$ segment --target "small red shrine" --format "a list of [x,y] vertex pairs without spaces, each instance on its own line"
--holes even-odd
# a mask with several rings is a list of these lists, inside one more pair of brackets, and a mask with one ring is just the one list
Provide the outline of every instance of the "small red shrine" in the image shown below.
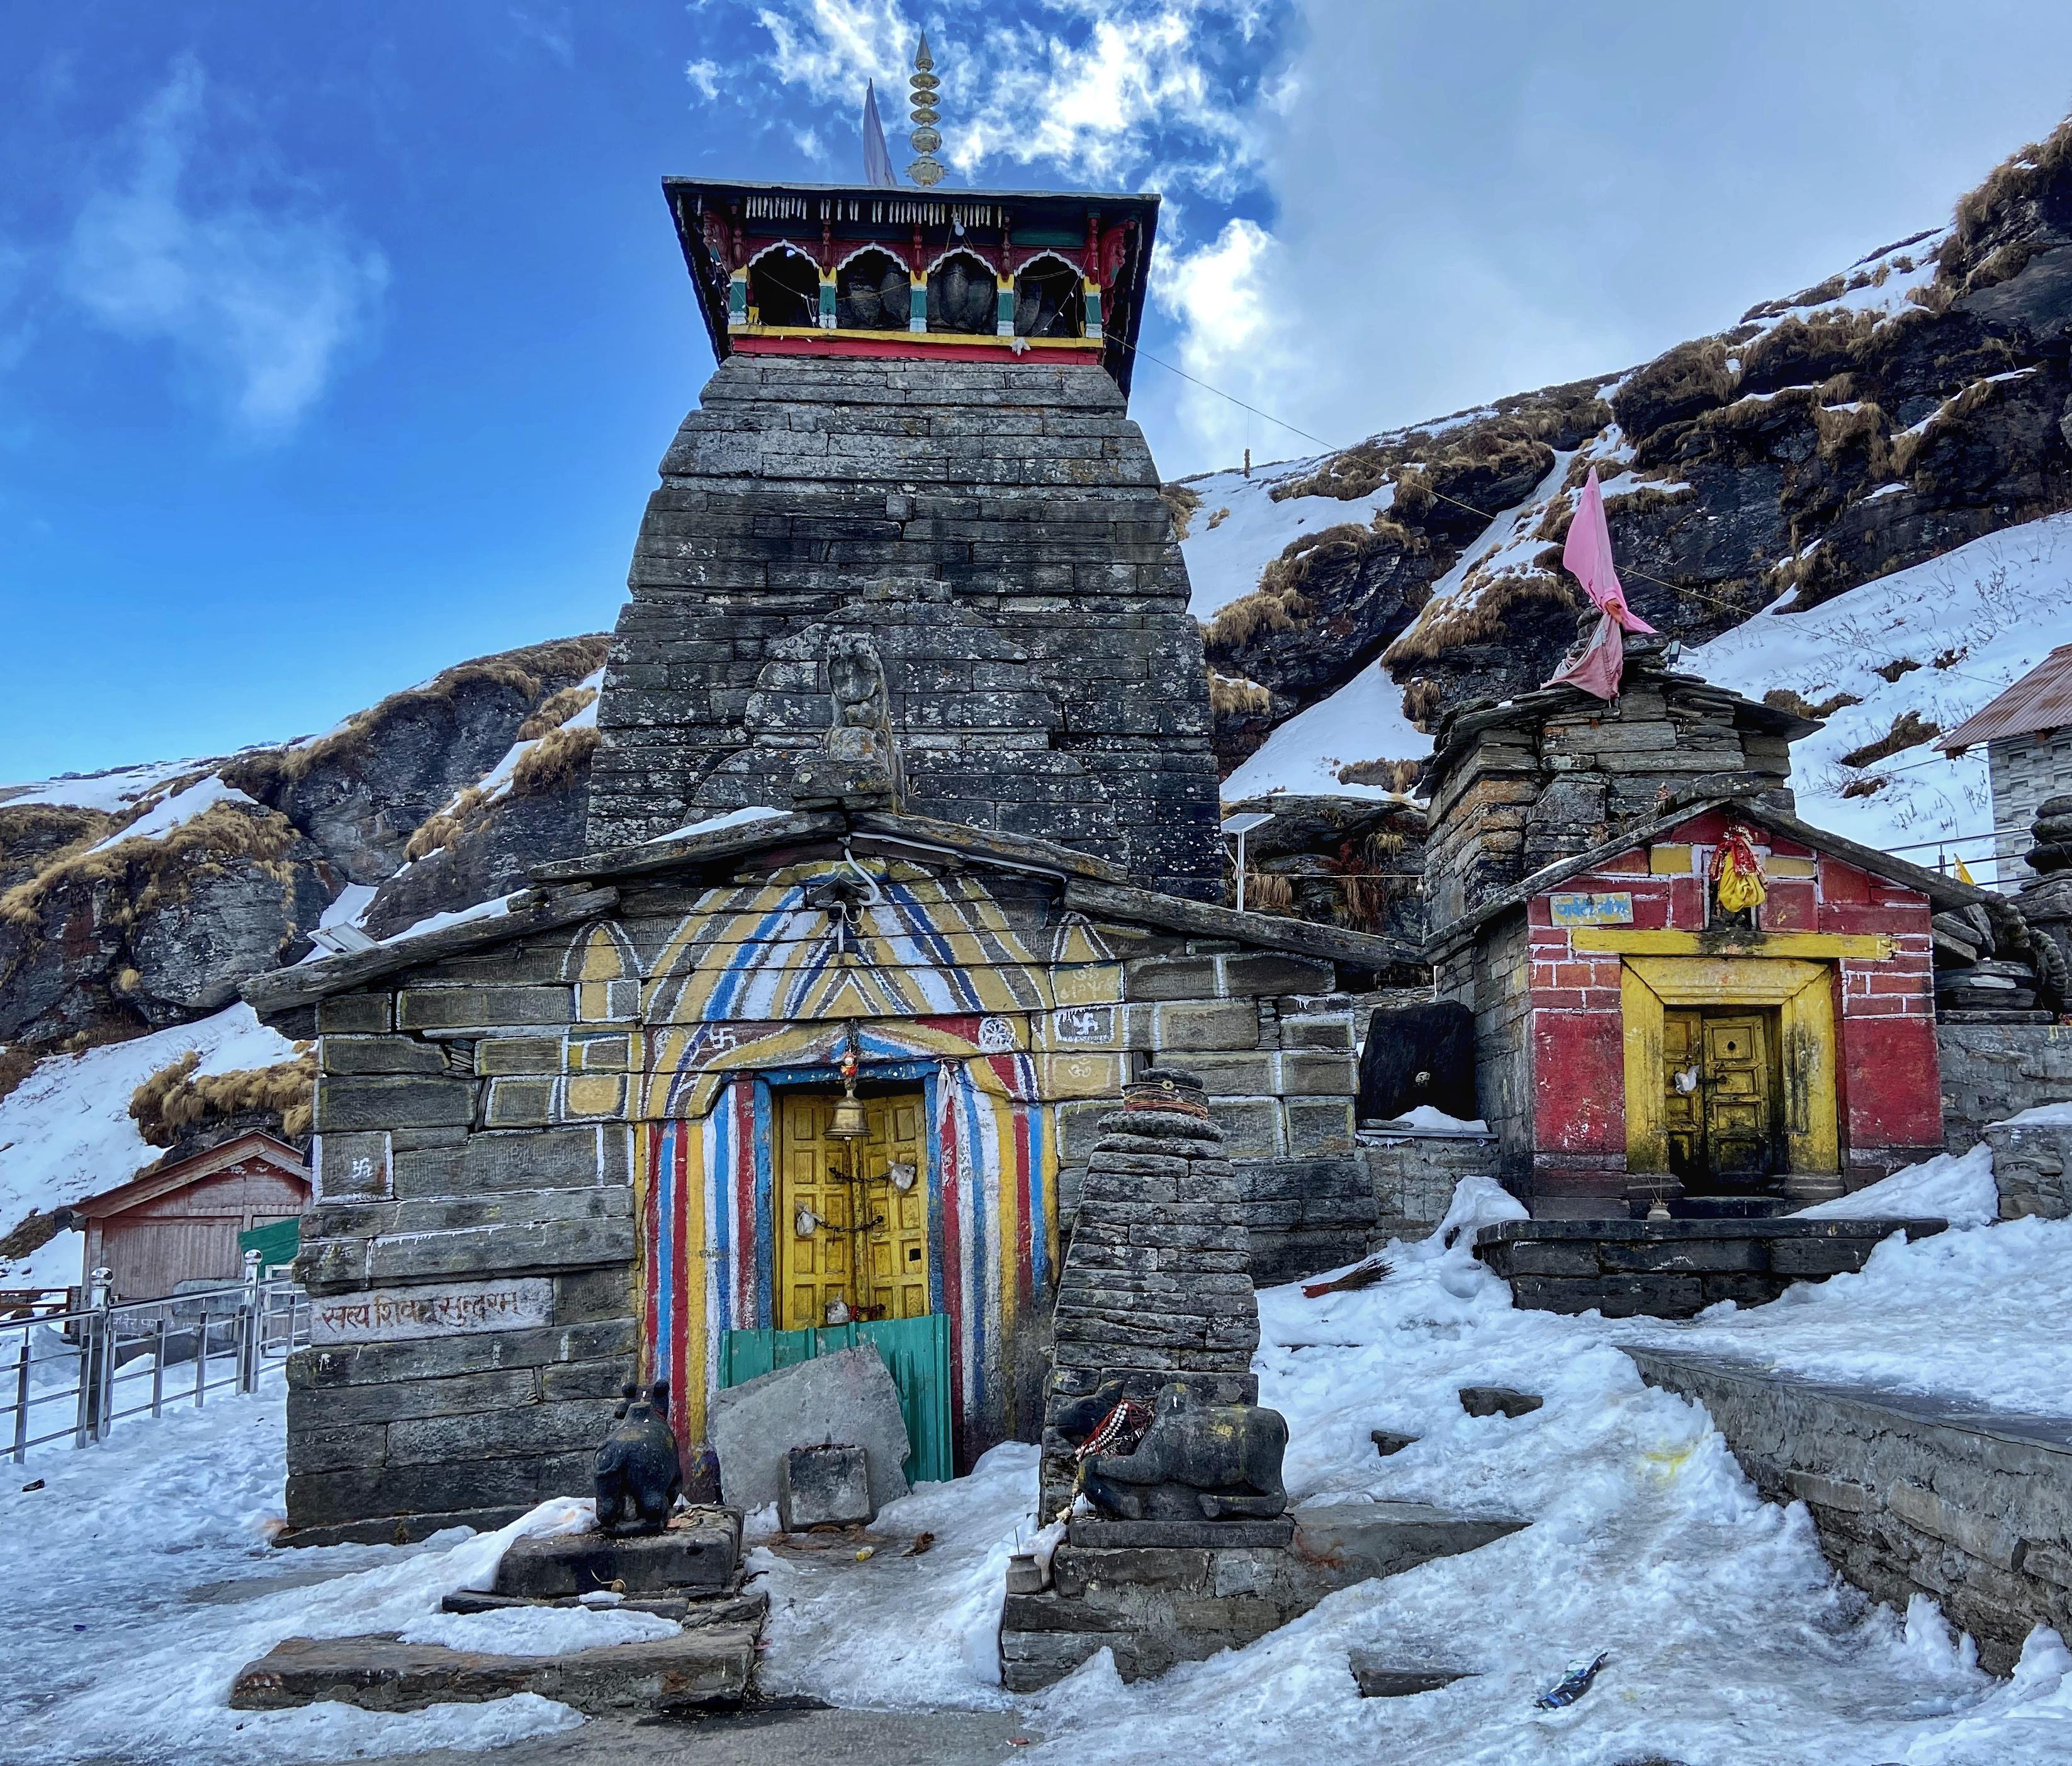
[[1785,787],[1787,745],[1805,721],[1655,667],[1609,705],[1560,687],[1463,717],[1442,749],[1433,797],[1436,845],[1449,873],[1427,896],[1463,904],[1429,944],[1438,994],[1474,1012],[1479,1109],[1498,1140],[1504,1177],[1541,1218],[1598,1216],[1663,1199],[1688,1212],[1756,1214],[1835,1196],[1944,1150],[1930,916],[1979,901],[1980,890],[1802,822]]

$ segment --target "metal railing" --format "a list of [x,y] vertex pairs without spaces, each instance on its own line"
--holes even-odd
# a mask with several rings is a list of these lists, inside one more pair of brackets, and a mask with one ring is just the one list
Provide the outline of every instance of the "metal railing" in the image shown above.
[[160,1415],[166,1407],[190,1403],[202,1407],[211,1393],[254,1391],[265,1370],[309,1341],[308,1297],[290,1279],[266,1278],[256,1251],[247,1253],[244,1282],[152,1300],[117,1300],[108,1269],[92,1271],[84,1306],[0,1320],[0,1440],[17,1464],[34,1448],[68,1438],[79,1448],[105,1439],[115,1423],[130,1417]]

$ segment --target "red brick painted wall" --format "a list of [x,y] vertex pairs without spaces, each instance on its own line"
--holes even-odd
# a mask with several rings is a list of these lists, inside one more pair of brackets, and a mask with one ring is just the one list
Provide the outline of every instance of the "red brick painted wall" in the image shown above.
[[[1774,877],[1762,919],[1766,930],[1882,934],[1896,941],[1890,959],[1840,963],[1836,980],[1840,1106],[1845,1168],[1858,1182],[1940,1150],[1942,1137],[1928,922],[1930,907],[1924,897],[1778,836],[1766,836],[1773,856],[1815,861],[1818,876]],[[1568,929],[1554,926],[1548,895],[1528,902],[1536,1167],[1546,1185],[1604,1185],[1593,1177],[1625,1153],[1623,1039],[1618,958],[1573,951]],[[1646,852],[1638,848],[1562,885],[1561,893],[1620,891],[1632,895],[1634,928],[1697,931],[1705,924],[1705,886],[1702,875],[1651,876]],[[1662,840],[1664,845],[1715,845],[1727,819],[1715,812],[1694,819]]]

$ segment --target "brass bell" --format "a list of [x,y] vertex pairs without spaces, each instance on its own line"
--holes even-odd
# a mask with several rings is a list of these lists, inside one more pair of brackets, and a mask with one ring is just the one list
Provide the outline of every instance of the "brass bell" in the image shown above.
[[852,1079],[844,1097],[838,1101],[825,1133],[827,1138],[840,1140],[852,1140],[866,1138],[870,1132],[863,1103],[856,1097]]

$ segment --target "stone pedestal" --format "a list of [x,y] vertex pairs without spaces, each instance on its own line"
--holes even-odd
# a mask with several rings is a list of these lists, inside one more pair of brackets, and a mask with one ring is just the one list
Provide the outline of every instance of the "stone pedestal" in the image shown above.
[[594,1532],[520,1539],[508,1550],[499,1565],[495,1591],[500,1595],[550,1600],[610,1588],[627,1595],[666,1591],[710,1594],[729,1587],[734,1578],[738,1559],[741,1517],[737,1510],[710,1507],[677,1516],[660,1534],[615,1538]]

